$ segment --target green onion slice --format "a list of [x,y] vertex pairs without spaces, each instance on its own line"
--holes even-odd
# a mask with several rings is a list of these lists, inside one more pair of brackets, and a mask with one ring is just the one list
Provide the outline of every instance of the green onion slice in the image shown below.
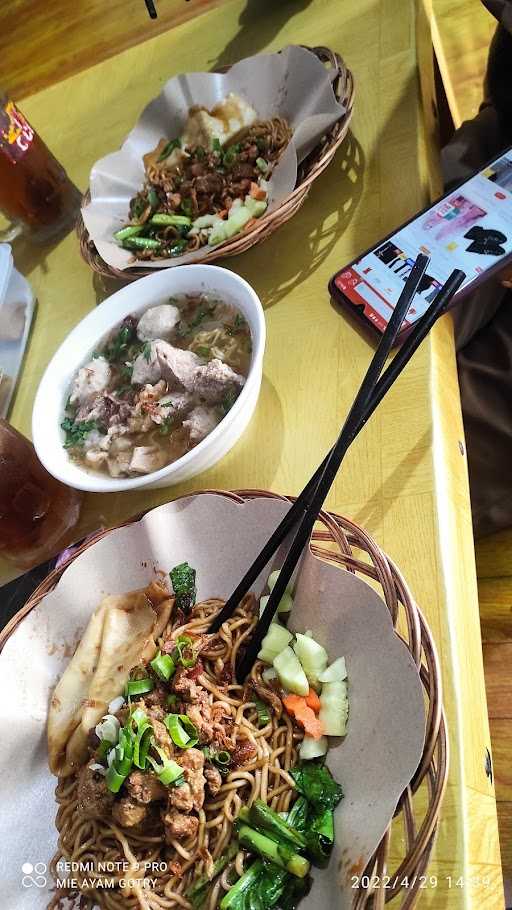
[[125,688],[125,697],[136,696],[153,691],[155,683],[149,676],[141,679],[128,681]]
[[121,774],[116,770],[115,765],[112,765],[107,771],[105,778],[106,784],[108,789],[113,793],[118,793],[125,779],[126,779],[126,775]]
[[166,705],[171,706],[175,706],[177,703],[178,699],[176,694],[172,693],[166,696]]
[[154,659],[150,663],[150,665],[157,676],[164,681],[168,681],[175,671],[175,663],[172,657],[167,654],[163,654],[159,651]]
[[162,766],[152,757],[148,755],[147,759],[153,768],[159,779],[165,786],[178,785],[183,781],[183,769],[173,760],[168,758],[163,751],[155,743],[153,738],[151,743],[158,753],[162,761]]
[[261,700],[256,700],[255,703],[258,715],[258,726],[261,728],[267,725],[270,721],[270,715],[268,710],[268,706]]
[[187,715],[175,714],[169,714],[165,717],[164,722],[174,744],[184,749],[190,748],[197,744],[198,740],[198,732],[195,726]]
[[177,637],[175,649],[173,655],[175,662],[186,668],[194,667],[197,661],[197,657],[192,652],[190,657],[185,657],[183,652],[188,651],[190,652],[193,645],[193,640],[187,635]]

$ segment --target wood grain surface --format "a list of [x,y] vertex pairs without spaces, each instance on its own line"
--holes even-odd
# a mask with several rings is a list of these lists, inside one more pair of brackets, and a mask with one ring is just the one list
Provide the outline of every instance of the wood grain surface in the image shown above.
[[433,15],[432,26],[432,38],[451,114],[456,128],[462,121],[475,116],[482,99],[482,87],[490,41],[496,26],[496,21],[486,10],[480,0],[432,0]]
[[[267,243],[225,263],[255,286],[265,309],[268,338],[261,395],[253,421],[236,447],[214,468],[178,488],[85,498],[77,536],[101,525],[108,526],[181,493],[200,488],[261,487],[296,494],[331,444],[372,354],[371,346],[330,303],[326,285],[333,272],[424,205],[436,181],[433,126],[420,101],[431,97],[429,7],[402,0],[400,16],[396,16],[395,0],[304,0],[277,4],[268,0],[229,0],[199,17],[95,65],[28,98],[22,107],[82,189],[87,185],[91,163],[120,144],[141,109],[169,77],[184,70],[212,68],[249,53],[277,49],[289,43],[326,44],[341,52],[357,78],[357,97],[352,133],[325,174],[316,182],[302,210]],[[451,743],[451,771],[440,830],[429,869],[439,883],[422,893],[421,906],[436,908],[501,907],[503,897],[494,790],[484,771],[489,740],[466,466],[451,321],[446,317],[436,328],[353,447],[326,503],[366,527],[400,566],[428,620],[439,649]],[[104,286],[81,261],[74,235],[48,250],[34,250],[20,242],[15,245],[16,264],[35,286],[39,308],[12,416],[14,424],[28,435],[34,394],[46,363],[69,330],[116,286]],[[463,876],[464,887],[450,888],[449,879]],[[417,79],[419,60],[425,85],[421,95]],[[97,59],[91,43],[90,64]]]
[[145,41],[224,2],[218,0],[156,0],[158,18],[154,20],[150,18],[143,0],[79,0],[75,4],[64,0],[52,0],[46,3],[39,0],[7,0],[0,5],[0,85],[8,90],[12,97],[20,99],[118,53],[122,50]]

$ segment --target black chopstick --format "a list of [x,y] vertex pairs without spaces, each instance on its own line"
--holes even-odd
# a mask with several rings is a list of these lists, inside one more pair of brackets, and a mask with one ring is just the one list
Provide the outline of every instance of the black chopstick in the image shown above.
[[[398,373],[404,368],[427,335],[438,317],[446,310],[455,294],[465,279],[465,274],[459,270],[454,270],[424,314],[414,327],[414,331],[409,334],[393,360],[384,373],[377,384],[366,414],[359,427],[358,432],[369,418],[393,383]],[[293,525],[299,520],[299,516],[303,509],[304,500],[316,486],[329,457],[328,453],[303,490],[294,502],[262,549],[258,557],[247,571],[219,614],[210,626],[210,631],[215,632],[231,615],[233,611],[285,539]]]
[[[369,418],[424,339],[441,313],[446,310],[453,297],[464,281],[466,275],[459,270],[454,270],[426,312],[416,324],[399,351],[377,384],[371,397],[366,413],[362,415],[356,434],[360,431],[365,422]],[[269,627],[278,604],[289,580],[287,576],[282,590],[276,592],[274,604],[269,600],[244,657],[237,668],[237,675],[240,681],[244,679],[256,657],[263,638]],[[244,594],[286,536],[298,513],[296,500],[263,550],[261,556],[265,551],[266,559],[259,565],[254,564],[249,571],[253,577],[243,592]],[[330,458],[330,452],[311,479],[303,493],[312,488],[316,488]],[[309,530],[297,544],[297,548],[305,546],[312,530],[317,513],[314,513],[313,521],[309,523]],[[285,568],[284,564],[277,582]],[[322,500],[317,511],[321,508]]]
[[253,632],[246,651],[236,667],[236,674],[239,682],[243,681],[250,670],[260,649],[262,640],[267,633],[278,605],[284,594],[290,579],[309,539],[320,509],[348,450],[359,429],[365,421],[368,408],[386,359],[392,348],[429,261],[429,257],[419,254],[398,301],[354,400],[339,436],[329,456],[316,486],[307,498],[304,513],[295,531],[293,538],[266,606]]
[[[229,618],[260,573],[288,534],[292,526],[300,520],[300,516],[307,508],[312,494],[332,453],[332,448],[262,549],[254,562],[245,574],[229,598],[221,611],[210,624],[209,632],[217,632],[223,623]],[[411,272],[376,352],[364,381],[370,375],[378,375],[395,341],[412,298],[428,264],[428,257],[420,254]],[[357,432],[368,418],[368,414],[363,417]],[[351,418],[352,408],[346,422]]]
[[157,18],[157,13],[153,0],[145,0],[145,4],[150,17],[150,18],[155,19]]

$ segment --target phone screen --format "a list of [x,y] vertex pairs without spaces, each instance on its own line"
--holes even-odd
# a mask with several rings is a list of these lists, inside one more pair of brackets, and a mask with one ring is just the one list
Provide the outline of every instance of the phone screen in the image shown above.
[[420,284],[404,324],[405,330],[421,317],[455,267],[463,270],[467,277],[457,295],[458,300],[493,269],[497,269],[512,252],[512,148],[456,189],[450,192],[404,226],[335,275],[331,281],[331,291],[335,297],[341,296],[380,332],[384,331],[419,251],[431,257],[430,264]]

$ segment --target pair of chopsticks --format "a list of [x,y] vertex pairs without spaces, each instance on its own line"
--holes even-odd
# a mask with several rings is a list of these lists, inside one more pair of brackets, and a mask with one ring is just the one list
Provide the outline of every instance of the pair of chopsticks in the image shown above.
[[296,529],[287,554],[264,611],[257,624],[247,648],[236,667],[237,680],[242,683],[250,671],[294,570],[309,539],[316,520],[348,448],[400,374],[439,316],[447,307],[466,277],[460,270],[454,270],[425,313],[415,325],[390,364],[381,376],[386,359],[394,345],[412,300],[429,263],[429,258],[421,253],[417,258],[364,378],[338,438],[335,444],[262,549],[260,553],[210,626],[209,631],[216,632],[231,615],[256,579],[292,529]]

